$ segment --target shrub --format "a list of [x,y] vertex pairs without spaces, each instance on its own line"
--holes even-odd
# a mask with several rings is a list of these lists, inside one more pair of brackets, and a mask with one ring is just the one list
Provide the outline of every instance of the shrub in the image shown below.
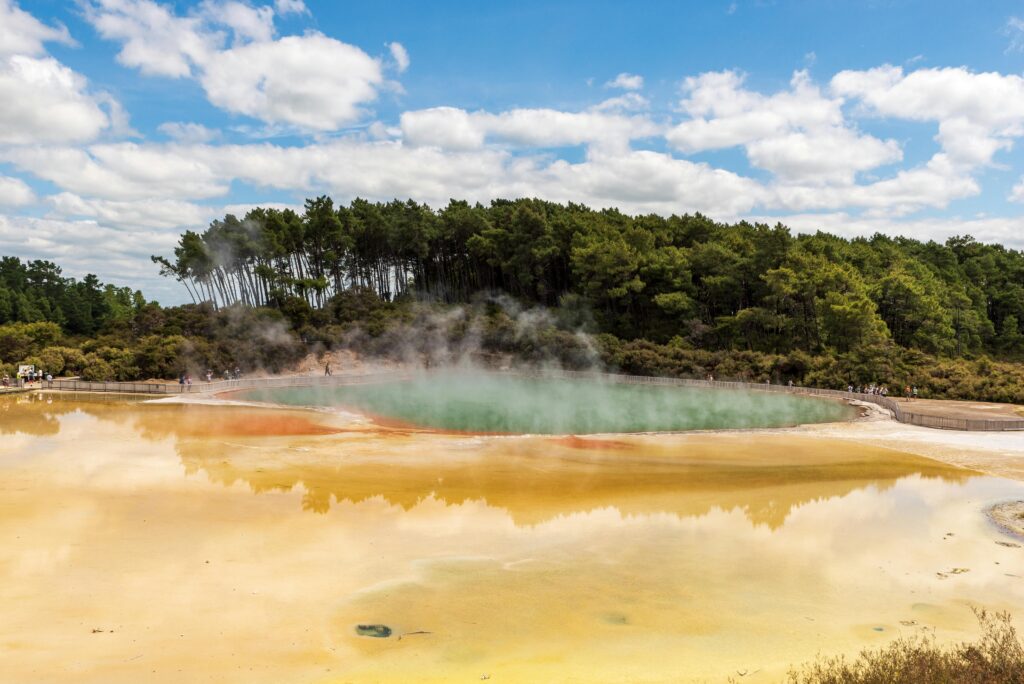
[[887,646],[874,650],[863,650],[856,659],[850,660],[842,657],[824,658],[790,671],[788,679],[793,684],[1024,684],[1024,648],[1007,613],[990,614],[980,609],[976,614],[983,631],[978,642],[941,646],[935,642],[934,635],[927,633],[895,640]]

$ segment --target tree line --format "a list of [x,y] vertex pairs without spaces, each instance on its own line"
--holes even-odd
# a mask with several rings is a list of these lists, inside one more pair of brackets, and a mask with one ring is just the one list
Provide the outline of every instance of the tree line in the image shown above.
[[127,318],[147,303],[141,292],[100,282],[94,274],[88,274],[81,280],[63,276],[61,268],[52,262],[44,260],[22,261],[16,257],[0,256],[0,324],[44,322],[55,323],[67,333],[82,335],[94,334],[116,320]]
[[801,350],[811,353],[842,353],[891,345],[945,357],[1021,357],[1024,316],[1024,256],[1021,252],[959,236],[942,243],[881,235],[850,239],[824,233],[795,235],[782,224],[720,223],[701,215],[629,215],[613,209],[595,210],[579,204],[558,204],[535,199],[495,200],[486,205],[453,200],[439,211],[411,200],[376,203],[358,199],[343,207],[324,196],[306,201],[303,212],[256,207],[241,218],[229,214],[201,232],[184,232],[172,257],[153,256],[162,273],[183,282],[194,302],[216,307],[276,308],[299,326],[338,305],[344,292],[370,291],[386,303],[407,300],[465,303],[487,292],[506,292],[524,303],[580,310],[593,317],[594,328],[626,340],[640,339],[704,349],[728,349],[780,354]]

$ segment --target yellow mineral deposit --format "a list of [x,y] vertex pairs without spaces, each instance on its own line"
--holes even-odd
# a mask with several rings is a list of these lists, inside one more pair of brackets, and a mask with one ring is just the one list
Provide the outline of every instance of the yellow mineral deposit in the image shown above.
[[984,511],[996,502],[1024,497],[1022,484],[897,451],[795,430],[579,437],[458,435],[392,428],[332,413],[227,407],[19,399],[0,403],[0,655],[5,681],[141,682],[579,681],[583,682],[776,681],[789,665],[825,653],[847,653],[928,627],[943,641],[976,635],[972,604],[1024,614],[1024,551],[987,521]]

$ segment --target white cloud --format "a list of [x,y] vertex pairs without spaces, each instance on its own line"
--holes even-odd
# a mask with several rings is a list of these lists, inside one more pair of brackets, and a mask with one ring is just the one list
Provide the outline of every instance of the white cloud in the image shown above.
[[66,219],[77,219],[84,218],[95,219],[103,225],[121,229],[134,230],[141,228],[152,229],[165,229],[186,226],[202,226],[209,222],[211,216],[208,208],[187,202],[155,198],[147,198],[142,200],[120,201],[104,200],[92,198],[86,199],[72,193],[63,192],[46,198],[51,207],[51,217]]
[[613,88],[618,88],[628,90],[638,90],[643,88],[644,80],[642,76],[623,72],[617,75],[616,78],[606,83],[604,87]]
[[523,147],[554,147],[586,145],[624,149],[631,139],[653,136],[661,132],[662,128],[643,116],[628,116],[604,111],[608,104],[600,110],[577,112],[568,112],[550,109],[515,109],[500,113],[476,112],[470,113],[460,109],[444,107],[404,112],[401,117],[401,125],[404,141],[413,146],[429,145],[453,149],[473,149],[483,146],[486,139]]
[[1003,31],[1009,38],[1009,42],[1006,51],[1007,53],[1024,51],[1024,20],[1016,16],[1012,16],[1008,19]]
[[844,122],[840,100],[824,97],[817,86],[813,85],[806,71],[795,72],[789,90],[767,96],[743,88],[744,76],[734,71],[708,73],[685,79],[683,87],[687,96],[681,103],[683,110],[693,118],[679,124],[666,136],[673,145],[686,153],[742,145],[769,137],[786,134],[792,131],[842,126]]
[[19,55],[0,57],[0,144],[36,144],[89,141],[110,126],[110,120],[94,98],[88,94],[86,79],[51,57],[37,58]]
[[454,150],[477,149],[483,147],[486,131],[476,122],[471,114],[461,109],[450,107],[436,107],[428,109],[403,112],[400,119],[402,137],[409,144],[415,146],[431,145]]
[[812,185],[829,184],[853,184],[855,173],[875,168],[902,159],[902,150],[894,140],[883,141],[871,136],[858,135],[846,128],[836,127],[813,133],[796,132],[754,141],[746,145],[748,157],[752,165],[771,171],[777,177],[789,182],[798,182]]
[[814,187],[809,185],[795,186],[778,186],[774,187],[775,199],[768,205],[798,211],[813,209],[837,209],[847,207],[860,207],[894,216],[901,216],[925,207],[946,208],[951,201],[977,195],[981,188],[974,179],[964,175],[944,154],[937,154],[925,164],[912,169],[899,171],[894,177],[862,185]]
[[646,98],[635,92],[628,92],[619,96],[606,99],[591,108],[591,111],[603,112],[606,111],[639,111],[649,109],[650,103]]
[[376,99],[376,89],[383,81],[380,63],[359,49],[317,33],[311,33],[304,36],[289,36],[273,42],[249,44],[216,53],[206,64],[200,80],[211,103],[228,111],[245,114],[269,123],[287,123],[318,130],[331,130],[358,120],[364,114],[360,106]]
[[204,19],[195,16],[179,17],[166,6],[149,0],[96,0],[84,6],[86,17],[102,37],[123,43],[116,59],[125,66],[135,68],[146,74],[178,78],[193,76],[193,65],[205,63],[221,44],[224,36],[205,27]]
[[735,218],[757,206],[764,199],[764,190],[757,182],[728,171],[650,151],[633,151],[623,154],[597,152],[589,155],[586,161],[575,164],[559,160],[527,177],[529,191],[521,194],[534,195],[564,202],[582,202],[595,207],[618,207],[632,212],[680,213],[697,211],[723,218]]
[[118,282],[136,287],[142,282],[157,283],[148,255],[166,253],[173,248],[177,236],[169,231],[132,230],[122,231],[90,221],[70,221],[14,216],[0,214],[0,253],[15,254],[24,259],[48,259],[56,262],[68,273],[82,275],[89,272],[102,274],[105,282]]
[[24,147],[0,151],[0,158],[12,163],[22,170],[53,183],[62,189],[86,197],[120,200],[155,198],[198,199],[222,196],[229,190],[229,183],[202,162],[188,156],[187,148],[133,143],[118,143],[92,146],[86,149],[67,147]]
[[924,241],[935,240],[941,242],[956,235],[970,235],[982,242],[998,243],[1017,249],[1024,249],[1024,217],[982,218],[966,218],[955,216],[912,219],[877,216],[858,216],[843,212],[763,216],[751,216],[750,220],[773,224],[780,221],[797,232],[808,233],[823,231],[848,238],[859,237],[869,237],[877,233],[894,236],[899,235]]
[[1024,177],[1021,177],[1018,181],[1012,188],[1010,193],[1007,198],[1010,201],[1019,203],[1024,202]]
[[303,0],[275,0],[274,6],[278,14],[282,15],[291,14],[306,14],[309,12]]
[[201,124],[189,122],[166,122],[158,126],[158,131],[178,142],[189,144],[190,143],[204,143],[213,141],[220,137],[220,132],[209,128]]
[[65,27],[61,26],[53,27],[45,25],[30,14],[21,9],[14,0],[0,0],[0,56],[17,54],[24,55],[42,55],[45,51],[44,42],[73,43]]
[[4,176],[0,176],[0,206],[9,207],[17,207],[32,204],[36,199],[35,195],[30,187],[22,180],[18,178]]
[[[360,120],[364,114],[363,107],[376,99],[378,90],[386,85],[379,61],[356,47],[315,32],[273,40],[273,9],[267,6],[254,7],[238,2],[204,2],[193,16],[178,16],[167,6],[148,0],[97,0],[86,6],[86,15],[103,37],[123,43],[118,59],[122,64],[152,75],[197,78],[211,103],[229,112],[246,115],[271,124],[282,124],[320,131],[333,130]],[[392,54],[401,67],[404,48],[392,44]],[[224,48],[226,28],[234,34],[234,45]],[[288,11],[294,11],[295,4],[287,4]]]
[[835,75],[831,82],[831,90],[841,96],[859,98],[868,112],[881,116],[918,121],[935,121],[940,123],[939,140],[952,162],[969,166],[989,163],[995,152],[1009,147],[1010,139],[1024,134],[1024,77],[991,72],[975,73],[963,67],[921,69],[905,74],[902,68],[889,65],[862,71],[843,71]]
[[844,119],[841,98],[827,97],[811,81],[806,71],[798,71],[792,77],[789,89],[768,96],[743,88],[744,76],[734,71],[701,74],[685,80],[682,109],[692,117],[676,126],[665,135],[670,143],[685,153],[743,145],[751,165],[771,171],[782,182],[818,185],[831,183],[852,184],[856,174],[902,159],[902,152],[897,141],[880,139],[857,132]]
[[205,0],[200,6],[200,15],[210,23],[224,26],[230,28],[234,35],[236,44],[250,41],[269,41],[273,39],[275,33],[274,20],[274,8],[267,6],[255,7],[236,0]]
[[390,42],[388,46],[393,59],[397,67],[398,72],[401,73],[405,71],[410,65],[410,58],[407,50],[401,43],[395,42]]

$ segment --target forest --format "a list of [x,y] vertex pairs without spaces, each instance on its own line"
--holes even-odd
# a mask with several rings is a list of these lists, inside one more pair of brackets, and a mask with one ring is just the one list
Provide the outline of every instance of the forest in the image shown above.
[[959,236],[941,244],[880,235],[849,240],[826,234],[794,235],[783,225],[717,223],[702,216],[639,216],[535,200],[493,201],[488,207],[454,200],[438,212],[412,201],[381,204],[358,200],[336,208],[329,197],[307,200],[304,213],[258,208],[241,218],[229,215],[200,232],[184,233],[172,258],[154,257],[164,273],[181,281],[197,304],[276,308],[301,324],[347,290],[370,290],[385,303],[405,298],[463,304],[483,293],[504,292],[523,303],[548,307],[585,307],[593,314],[597,329],[627,340],[642,339],[663,343],[678,337],[695,347],[782,353],[796,350],[841,352],[891,342],[903,348],[947,356],[972,356],[983,353],[1014,358],[1020,354],[1024,313],[1024,254]]
[[[346,346],[385,356],[417,337],[456,346],[471,332],[484,351],[578,367],[596,362],[609,369],[636,373],[786,380],[837,387],[866,382],[915,383],[931,396],[1024,401],[1024,253],[964,236],[937,243],[883,235],[850,239],[824,233],[794,234],[782,224],[720,223],[700,215],[638,215],[534,199],[496,200],[486,205],[454,200],[439,210],[410,200],[379,203],[356,199],[344,207],[324,196],[306,201],[303,212],[258,207],[240,218],[229,214],[201,231],[185,231],[171,255],[152,257],[161,274],[179,280],[193,303],[164,309],[131,291],[100,285],[95,278],[64,279],[54,264],[4,259],[0,279],[0,362],[9,365],[58,345],[83,351],[82,360],[64,362],[64,370],[94,377],[174,377],[185,370],[237,365],[278,370],[310,350]],[[53,324],[43,343],[4,346],[4,327]],[[545,311],[545,327],[524,337],[513,309]],[[461,311],[444,328],[437,330],[439,313]],[[423,325],[434,328],[430,336],[410,333]]]

